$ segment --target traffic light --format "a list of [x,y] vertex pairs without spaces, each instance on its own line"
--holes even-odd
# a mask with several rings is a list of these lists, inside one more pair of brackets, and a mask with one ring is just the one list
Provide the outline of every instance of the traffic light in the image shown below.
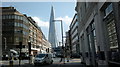
[[28,44],[29,56],[31,53],[31,42],[28,42]]

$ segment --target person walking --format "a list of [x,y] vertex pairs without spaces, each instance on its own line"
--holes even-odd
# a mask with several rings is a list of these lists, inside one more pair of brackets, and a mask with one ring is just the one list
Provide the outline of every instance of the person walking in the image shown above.
[[65,49],[62,45],[61,53],[61,57],[60,62],[62,62],[62,60],[65,65]]
[[67,49],[66,54],[67,62],[69,62],[70,58],[70,51],[68,50]]

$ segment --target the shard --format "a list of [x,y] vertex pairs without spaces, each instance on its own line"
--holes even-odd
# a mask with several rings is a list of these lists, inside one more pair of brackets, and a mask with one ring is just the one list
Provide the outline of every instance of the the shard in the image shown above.
[[49,32],[48,41],[51,43],[52,47],[52,48],[56,48],[57,46],[57,42],[56,31],[54,19],[54,10],[52,5],[51,10],[50,21],[49,28]]

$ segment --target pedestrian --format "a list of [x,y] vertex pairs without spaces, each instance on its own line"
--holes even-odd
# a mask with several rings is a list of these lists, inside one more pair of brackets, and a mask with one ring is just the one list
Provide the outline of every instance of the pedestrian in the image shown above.
[[70,57],[70,53],[68,49],[66,52],[67,63],[68,61],[69,63]]
[[62,45],[61,53],[61,57],[60,62],[62,62],[62,60],[65,65],[65,50],[63,46]]

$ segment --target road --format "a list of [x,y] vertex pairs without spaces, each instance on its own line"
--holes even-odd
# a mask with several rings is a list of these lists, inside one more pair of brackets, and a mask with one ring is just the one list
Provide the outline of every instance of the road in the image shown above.
[[[77,67],[86,67],[84,65],[80,63],[80,59],[75,59],[77,58],[73,59],[70,59],[70,62],[65,62],[65,65],[63,62],[59,62],[60,60],[60,58],[53,58],[54,61],[53,64],[49,65],[46,65],[34,66],[34,64],[29,64],[29,61],[27,60],[23,60],[21,61],[21,65],[19,66],[19,61],[17,60],[14,61],[13,67],[74,67],[74,66]],[[2,61],[2,67],[9,67],[9,61]]]

